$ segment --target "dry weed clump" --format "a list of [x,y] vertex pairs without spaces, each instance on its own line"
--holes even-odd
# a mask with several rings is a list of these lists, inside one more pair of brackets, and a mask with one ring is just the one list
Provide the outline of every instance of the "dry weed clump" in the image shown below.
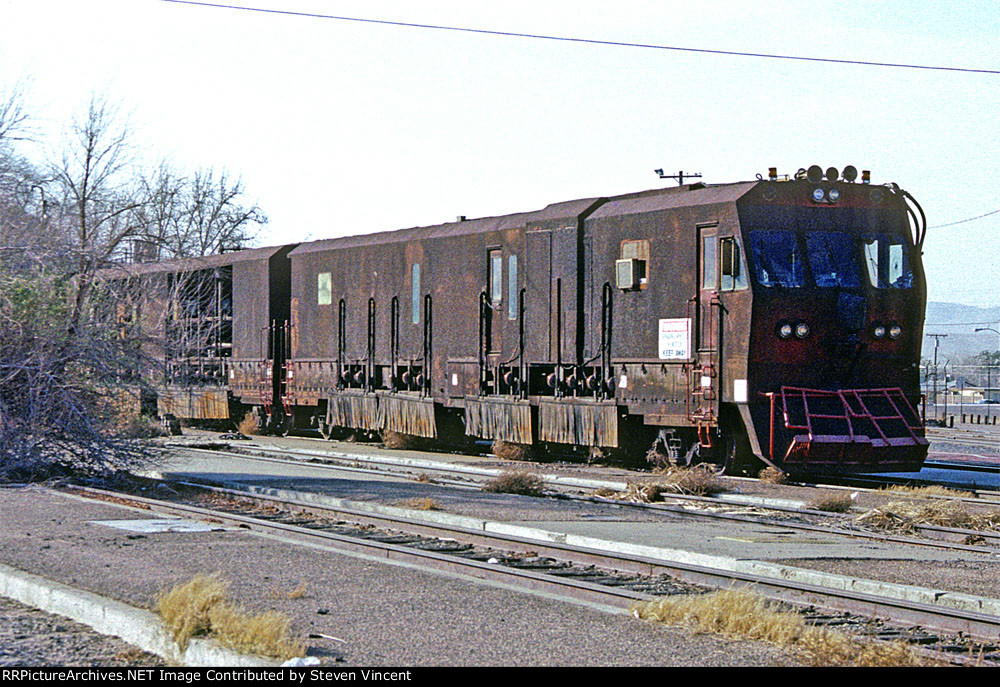
[[253,414],[248,412],[243,417],[237,427],[237,431],[241,434],[248,436],[258,435],[260,432],[257,419]]
[[912,497],[916,498],[942,496],[945,497],[958,497],[967,496],[969,493],[937,485],[921,486],[893,485],[884,490],[895,496]]
[[959,503],[945,501],[929,503],[921,503],[910,501],[896,501],[874,508],[859,516],[857,522],[877,529],[907,532],[922,524],[978,530],[1000,531],[1000,511],[993,511],[985,513],[972,513]]
[[303,581],[298,584],[295,588],[289,591],[284,591],[276,587],[272,593],[271,596],[276,599],[286,599],[291,600],[305,598],[307,593],[307,584]]
[[435,499],[426,497],[420,498],[412,498],[401,501],[398,505],[407,508],[415,510],[440,510],[440,504]]
[[414,450],[419,448],[421,444],[420,437],[412,435],[386,430],[381,433],[381,438],[385,448],[399,450]]
[[767,642],[796,651],[806,663],[816,666],[917,666],[926,664],[923,658],[903,642],[879,643],[853,638],[837,631],[808,626],[799,614],[782,611],[759,595],[746,590],[727,590],[701,595],[672,596],[633,605],[632,612],[635,617],[686,626],[700,633],[712,633]]
[[532,460],[531,445],[495,440],[492,446],[492,452],[498,459],[523,462]]
[[607,498],[646,503],[663,500],[664,494],[685,494],[703,496],[708,496],[726,491],[726,487],[707,467],[697,466],[688,468],[673,466],[661,471],[656,479],[640,482],[629,482],[625,491],[615,492],[609,489],[600,489],[594,494]]
[[769,466],[762,469],[758,475],[758,480],[762,482],[774,484],[785,484],[787,481],[787,474],[779,469]]
[[507,493],[534,496],[541,496],[544,491],[544,481],[538,476],[528,471],[506,470],[501,472],[498,476],[484,484],[483,491],[497,493]]
[[845,513],[850,511],[854,502],[850,494],[826,494],[815,497],[808,505],[809,509],[827,512],[840,513]]
[[274,612],[250,614],[235,606],[227,599],[228,585],[217,574],[196,576],[189,581],[159,595],[156,602],[156,608],[173,637],[182,650],[186,648],[190,638],[198,636],[211,636],[227,646],[241,652],[286,659],[305,655],[305,645],[289,637],[290,620],[281,614]]

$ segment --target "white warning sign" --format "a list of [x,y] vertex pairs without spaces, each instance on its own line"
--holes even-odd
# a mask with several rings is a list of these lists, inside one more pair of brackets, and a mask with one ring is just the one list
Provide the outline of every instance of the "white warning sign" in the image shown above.
[[675,318],[671,319],[659,319],[658,342],[659,358],[663,360],[690,360],[691,319],[687,318]]

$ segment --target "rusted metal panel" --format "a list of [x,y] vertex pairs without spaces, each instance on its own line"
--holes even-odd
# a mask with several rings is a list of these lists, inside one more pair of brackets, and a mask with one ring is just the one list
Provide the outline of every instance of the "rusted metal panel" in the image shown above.
[[233,395],[245,404],[254,405],[271,405],[273,400],[271,396],[273,368],[272,361],[261,359],[231,359],[229,363],[229,387]]
[[221,388],[214,389],[194,388],[166,388],[158,390],[157,402],[158,412],[161,417],[170,414],[178,418],[206,420],[229,419],[229,411],[228,394],[226,390]]
[[285,399],[289,405],[317,405],[319,400],[326,397],[330,389],[336,388],[337,378],[337,364],[335,360],[298,359],[289,361],[286,367],[287,373]]
[[435,417],[435,405],[433,399],[429,398],[412,397],[393,394],[378,394],[379,401],[380,427],[385,430],[411,435],[429,438],[437,438],[437,431]]
[[379,410],[379,400],[377,395],[350,391],[344,391],[331,394],[328,399],[326,422],[331,426],[356,428],[379,432],[383,427],[382,419]]
[[619,446],[618,437],[618,409],[616,403],[591,403],[572,400],[545,399],[539,401],[539,439],[543,441],[584,446],[615,447]]
[[529,403],[510,399],[477,397],[467,397],[465,405],[466,433],[471,436],[523,444],[534,444],[533,419],[534,411]]

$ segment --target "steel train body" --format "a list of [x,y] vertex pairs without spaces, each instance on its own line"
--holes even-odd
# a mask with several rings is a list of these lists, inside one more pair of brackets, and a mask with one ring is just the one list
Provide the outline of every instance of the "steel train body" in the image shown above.
[[[230,414],[251,408],[263,427],[318,429],[325,435],[341,427],[446,440],[461,436],[523,444],[568,445],[655,453],[677,462],[712,461],[735,473],[761,461],[794,473],[919,470],[928,445],[918,413],[920,351],[926,290],[920,255],[924,225],[910,196],[893,185],[878,186],[809,174],[809,178],[771,179],[720,185],[694,184],[612,197],[557,203],[538,211],[322,241],[212,258],[232,262],[232,348],[213,394],[225,390]],[[168,273],[177,267],[164,263],[144,269]]]

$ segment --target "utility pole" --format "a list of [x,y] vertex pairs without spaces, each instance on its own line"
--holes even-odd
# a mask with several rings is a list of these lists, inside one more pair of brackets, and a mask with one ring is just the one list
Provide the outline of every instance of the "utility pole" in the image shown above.
[[934,357],[934,384],[933,388],[934,408],[934,417],[936,421],[938,418],[937,404],[938,402],[937,392],[938,370],[938,351],[940,339],[949,336],[946,334],[928,334],[927,336],[935,338]]

